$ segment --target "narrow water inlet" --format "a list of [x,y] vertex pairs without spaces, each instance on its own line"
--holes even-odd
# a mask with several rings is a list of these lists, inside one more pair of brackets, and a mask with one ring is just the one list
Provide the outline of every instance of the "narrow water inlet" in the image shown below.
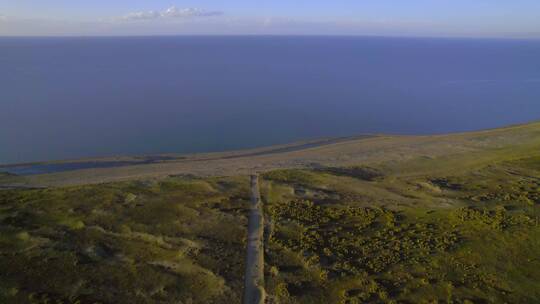
[[265,302],[264,277],[264,250],[263,246],[264,224],[263,208],[260,196],[259,187],[259,178],[257,174],[251,175],[251,202],[248,220],[248,236],[246,252],[246,263],[245,282],[243,304],[261,304]]

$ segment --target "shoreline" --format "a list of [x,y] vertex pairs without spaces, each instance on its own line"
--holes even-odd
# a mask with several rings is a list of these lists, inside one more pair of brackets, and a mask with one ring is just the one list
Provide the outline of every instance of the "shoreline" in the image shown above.
[[[404,160],[416,158],[434,158],[466,152],[479,152],[491,149],[510,148],[517,145],[540,143],[540,121],[528,124],[516,125],[502,128],[443,135],[413,136],[373,135],[300,142],[296,143],[245,150],[187,155],[175,155],[177,158],[144,164],[133,164],[116,167],[100,168],[88,168],[77,170],[35,175],[17,176],[0,175],[0,186],[50,187],[104,183],[109,182],[160,178],[177,175],[189,175],[201,177],[247,175],[254,171],[261,172],[279,169],[300,168],[312,168],[334,166],[350,166],[382,164],[389,162],[400,162]],[[55,164],[69,164],[75,161],[60,161]],[[162,156],[174,157],[169,154]]]

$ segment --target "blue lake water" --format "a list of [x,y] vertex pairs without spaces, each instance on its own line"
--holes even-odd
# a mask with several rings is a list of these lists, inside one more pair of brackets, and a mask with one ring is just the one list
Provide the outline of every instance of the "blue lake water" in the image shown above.
[[142,37],[138,38],[0,38],[0,164],[98,156],[219,151],[282,143],[308,138],[376,133],[425,134],[483,129],[540,119],[540,40],[501,40],[346,37]]

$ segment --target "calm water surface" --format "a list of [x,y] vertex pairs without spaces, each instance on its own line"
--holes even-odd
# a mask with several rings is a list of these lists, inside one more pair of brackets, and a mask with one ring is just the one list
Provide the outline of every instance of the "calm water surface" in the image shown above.
[[540,119],[540,41],[341,37],[161,37],[157,38],[0,38],[0,164],[84,157],[172,152],[220,151],[281,143],[307,138],[352,135],[375,132],[421,134],[461,131],[494,127]]

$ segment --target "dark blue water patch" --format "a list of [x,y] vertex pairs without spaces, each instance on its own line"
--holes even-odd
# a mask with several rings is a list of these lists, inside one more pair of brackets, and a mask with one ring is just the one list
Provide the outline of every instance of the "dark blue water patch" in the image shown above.
[[371,133],[428,134],[465,131],[497,127],[540,119],[540,40],[520,40],[334,37],[117,37],[113,38],[0,38],[0,164],[119,155],[141,155],[224,151],[286,143],[311,138],[350,136]]
[[0,172],[22,176],[52,173],[85,169],[89,169],[106,168],[148,164],[157,163],[168,160],[181,159],[177,157],[159,156],[151,156],[147,157],[135,157],[135,159],[141,159],[134,161],[101,161],[79,162],[53,163],[47,163],[27,164],[6,166],[0,167]]
[[[89,161],[57,163],[36,163],[4,166],[0,166],[0,173],[4,173],[18,175],[22,176],[27,175],[33,175],[85,169],[103,168],[120,167],[125,166],[151,164],[174,160],[179,161],[187,158],[180,156],[164,156],[158,155],[156,156],[133,156],[134,161]],[[284,153],[302,150],[324,145],[339,143],[344,141],[364,139],[372,137],[374,135],[362,135],[353,137],[333,138],[321,139],[306,143],[267,149],[260,151],[242,153],[226,156],[218,156],[191,160],[194,161],[206,161],[220,159],[224,160],[238,158]]]

